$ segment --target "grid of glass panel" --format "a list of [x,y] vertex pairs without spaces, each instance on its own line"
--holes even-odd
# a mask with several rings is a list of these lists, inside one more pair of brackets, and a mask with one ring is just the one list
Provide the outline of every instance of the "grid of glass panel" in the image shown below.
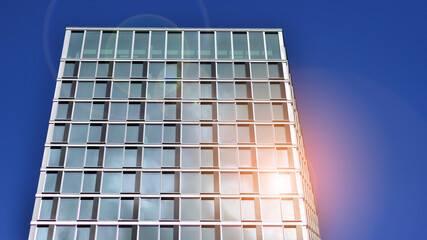
[[[299,162],[301,145],[295,138],[299,128],[294,119],[296,114],[280,30],[229,30],[143,29],[139,30],[119,29],[98,30],[68,29],[54,101],[30,236],[34,239],[162,239],[275,239],[279,240],[319,239],[318,232],[310,226],[310,235],[304,234],[307,230],[306,214],[301,196],[312,188],[307,176],[303,179],[304,186],[300,186],[301,172]],[[309,218],[313,227],[317,225],[315,206]]]

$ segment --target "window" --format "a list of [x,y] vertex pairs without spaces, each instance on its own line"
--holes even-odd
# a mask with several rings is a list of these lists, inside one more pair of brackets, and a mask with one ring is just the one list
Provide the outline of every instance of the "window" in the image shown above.
[[219,154],[220,152],[220,167],[223,168],[238,168],[238,164],[237,149],[233,148],[220,148]]
[[74,148],[70,147],[72,148],[68,148],[66,163],[66,167],[69,168],[79,168],[83,167],[84,158],[85,154],[85,148],[80,147],[78,148]]
[[218,63],[217,66],[218,75],[218,79],[233,79],[233,67],[232,63]]
[[272,221],[281,221],[281,212],[277,210],[281,209],[280,208],[280,199],[261,199],[261,210],[262,216],[261,216],[263,221],[271,222]]
[[213,173],[202,172],[201,177],[201,182],[202,180],[201,187],[201,192],[204,193],[211,193],[218,192],[218,187],[216,186],[217,178],[218,180],[217,176]]
[[163,142],[166,143],[174,143],[179,142],[180,133],[179,130],[179,125],[164,125],[163,138]]
[[126,130],[126,143],[135,143],[142,142],[143,134],[143,129],[142,125],[127,125]]
[[239,178],[238,173],[221,173],[221,194],[239,194]]
[[[101,221],[116,221],[118,220],[119,200],[118,198],[102,198],[100,202],[99,219]],[[105,237],[112,237],[107,235],[106,235]],[[115,238],[115,232],[114,234],[114,240]],[[99,236],[98,234],[98,238],[99,240]],[[105,238],[100,238],[103,239]]]
[[62,166],[63,164],[64,155],[63,157],[64,152],[63,149],[65,148],[57,148],[51,147],[49,154],[49,158],[48,165],[49,167],[53,167]]
[[202,125],[201,128],[201,142],[204,143],[213,143],[216,138],[216,127],[215,129],[213,125]]
[[77,219],[77,212],[79,203],[79,199],[77,198],[61,198],[58,215],[58,220],[61,221],[72,221]]
[[61,84],[60,94],[60,98],[69,98],[74,96],[74,90],[75,84],[72,83],[74,82],[64,82],[64,80]]
[[55,236],[55,240],[64,239],[70,239],[67,237],[73,236],[74,238],[75,230],[75,226],[58,226],[56,227]]
[[63,75],[64,78],[73,78],[77,77],[79,64],[77,63],[79,62],[65,62],[65,65]]
[[143,168],[160,168],[161,158],[161,148],[144,148],[143,164]]
[[233,83],[229,83],[221,82],[219,83],[218,84],[218,99],[234,99],[234,85]]
[[[162,198],[161,201],[161,219],[164,220],[171,220],[178,219],[178,199],[176,198]],[[165,238],[168,239],[174,239],[172,238]]]
[[213,63],[204,62],[200,63],[200,78],[215,78],[216,74],[215,73],[215,64]]
[[181,163],[182,168],[199,168],[200,166],[200,158],[199,156],[200,152],[198,148],[182,148],[182,165]]
[[123,157],[123,148],[106,148],[106,153],[104,167],[107,168],[120,168],[122,167]]
[[200,114],[201,120],[212,120],[213,118],[213,108],[212,103],[203,103],[200,105],[201,109],[201,116]]
[[125,129],[125,125],[109,125],[108,132],[108,137],[107,142],[110,143],[124,143],[124,137]]
[[87,141],[88,124],[73,124],[71,128],[69,143],[86,143]]
[[255,155],[255,151],[253,149],[249,148],[239,148],[239,166],[242,168],[252,168],[257,166],[256,161]]
[[156,226],[141,226],[139,232],[140,230],[139,236],[140,236],[139,240],[157,240],[158,238],[158,227]]
[[79,220],[91,220],[96,218],[96,214],[97,210],[94,206],[94,199],[92,198],[83,198],[81,199],[79,215]]
[[148,104],[147,102],[146,116],[146,120],[149,121],[161,121],[163,118],[163,103],[155,103],[149,102]]
[[276,125],[274,126],[275,136],[275,141],[281,143],[289,143],[291,142],[290,131],[289,126],[285,125]]
[[112,95],[112,99],[127,99],[128,97],[129,86],[129,82],[114,82],[113,85]]
[[136,239],[136,226],[121,226],[120,225],[119,230],[118,240],[123,240]]
[[264,43],[263,34],[262,32],[250,32],[249,34],[250,46],[251,52],[250,50],[251,55],[251,59],[265,59]]
[[64,175],[62,187],[62,193],[80,193],[81,183],[82,173],[80,172],[65,172]]
[[147,99],[163,99],[163,93],[164,89],[163,82],[149,82],[148,85],[147,95]]
[[98,229],[97,236],[97,240],[112,240],[116,239],[117,230],[116,226],[99,226]]
[[198,63],[183,63],[183,78],[186,79],[197,79],[199,76],[199,72]]
[[81,62],[80,73],[79,78],[93,78],[95,77],[96,67],[97,62]]
[[123,167],[135,167],[140,166],[140,163],[139,159],[141,154],[140,153],[140,149],[136,148],[126,148],[125,151],[125,155]]
[[198,32],[184,32],[184,59],[197,59],[198,57]]
[[253,125],[238,125],[237,129],[238,131],[238,142],[241,143],[253,143],[254,141]]
[[113,69],[113,62],[99,62],[98,65],[97,74],[97,78],[110,78],[112,77]]
[[78,31],[72,31],[70,37],[69,46],[68,51],[67,58],[80,58],[81,54],[82,47],[83,37],[84,32]]
[[171,172],[162,172],[161,187],[161,192],[164,193],[174,193],[179,191],[179,173]]
[[258,158],[259,168],[262,169],[275,169],[276,167],[276,163],[275,150],[272,148],[259,148],[258,151]]
[[184,82],[183,85],[183,99],[199,99],[199,83],[195,82]]
[[[222,228],[222,239],[227,239],[240,240],[242,239],[241,234],[241,227],[235,227],[225,226],[223,227]],[[270,238],[266,238],[264,239],[268,239]]]
[[257,100],[265,100],[270,99],[269,94],[269,92],[268,83],[253,83],[253,89],[254,99]]
[[225,221],[240,221],[240,200],[238,199],[221,199],[221,210],[222,220]]
[[214,33],[201,32],[200,35],[200,58],[203,59],[214,59],[215,57],[215,50]]
[[114,58],[115,53],[116,37],[116,32],[107,32],[103,31],[102,36],[100,52],[100,58]]
[[247,34],[242,32],[243,33],[233,32],[233,41],[234,55],[234,59],[248,59],[248,51]]
[[217,41],[217,55],[218,59],[231,59],[231,36],[230,32],[218,32],[216,33]]
[[110,112],[110,117],[109,115],[110,120],[115,121],[125,121],[126,119],[127,103],[111,103]]
[[99,39],[100,35],[100,31],[86,31],[86,35],[85,40],[83,54],[83,58],[97,58],[98,52]]
[[197,103],[183,103],[182,118],[183,121],[198,121],[199,119],[199,104]]
[[255,210],[255,203],[254,199],[243,198],[241,201],[242,216],[242,220],[248,220],[250,221],[257,220],[256,213],[258,212],[260,212]]
[[203,82],[200,84],[201,88],[201,98],[214,98],[215,95],[216,97],[215,90],[215,84],[211,82]]
[[232,103],[221,103],[219,104],[218,105],[218,120],[221,121],[234,121],[236,120],[235,111],[235,105]]
[[269,63],[268,66],[269,74],[269,78],[283,78],[283,74],[282,67],[281,63]]
[[59,102],[57,108],[56,118],[59,119],[69,119],[71,114],[71,106],[69,102]]
[[103,177],[102,188],[101,192],[104,193],[109,193],[113,194],[116,193],[120,193],[121,179],[121,173],[115,172],[104,172]]
[[131,82],[130,89],[129,99],[130,98],[145,98],[146,90],[146,83],[144,82]]
[[252,118],[252,112],[251,112],[248,104],[244,103],[238,103],[236,106],[237,120],[251,120]]
[[246,99],[251,98],[251,92],[250,83],[245,82],[241,83],[242,82],[237,82],[235,83],[236,91],[236,98],[239,99]]
[[234,66],[234,74],[236,79],[243,79],[250,78],[249,64],[247,63],[235,63]]
[[178,238],[178,226],[161,226],[160,229],[160,240],[177,240]]
[[84,174],[83,181],[83,185],[82,192],[87,192],[92,193],[97,192],[96,185],[97,176],[96,172],[85,172]]
[[265,63],[251,63],[252,77],[254,79],[266,79],[268,78],[267,73],[267,67]]
[[279,99],[286,98],[285,89],[283,83],[270,83],[271,97],[273,99]]
[[102,158],[101,152],[100,148],[88,148],[86,151],[86,156],[85,167],[96,167],[102,164],[101,162]]
[[172,59],[182,58],[181,57],[181,53],[182,37],[182,33],[180,32],[168,32],[167,41],[167,58]]
[[[143,221],[155,221],[159,220],[159,199],[155,198],[141,198],[140,207],[140,220]],[[155,234],[157,240],[157,227],[149,227],[153,229],[149,229],[142,227],[142,234],[145,230],[146,231],[150,233],[155,229],[156,235]],[[148,238],[146,239],[150,239],[152,238]]]
[[[133,198],[122,198],[120,202],[120,219],[125,220],[137,219],[136,218],[137,212],[134,211],[135,202]],[[128,228],[131,230],[132,230],[132,228]],[[122,227],[121,231],[123,229]]]
[[95,84],[94,98],[108,98],[110,95],[110,83],[108,82],[98,82],[98,80]]
[[54,203],[54,199],[52,198],[42,198],[41,203],[41,208],[39,218],[41,220],[48,220],[55,219],[56,211],[56,209],[53,209]]
[[272,143],[274,142],[274,138],[273,127],[270,125],[256,125],[256,134],[257,142],[260,143]]
[[255,116],[255,120],[260,121],[272,121],[271,106],[270,104],[262,104],[256,103],[255,105],[254,103]]
[[149,65],[149,74],[148,78],[153,79],[164,79],[165,67],[163,62],[150,62]]
[[286,240],[297,240],[298,238],[297,229],[294,227],[285,227],[284,230],[284,236]]
[[56,172],[47,172],[46,175],[44,188],[44,192],[57,192],[59,191],[60,181],[60,174],[58,179],[58,173]]
[[196,194],[200,193],[200,175],[198,172],[194,173],[190,173],[186,172],[185,173],[181,173],[181,193],[188,194]]
[[116,58],[129,58],[131,57],[131,53],[132,43],[133,32],[129,31],[119,31],[119,35],[118,39],[117,48]]
[[219,143],[222,144],[235,144],[237,141],[235,126],[236,125],[220,125],[219,128]]
[[180,96],[180,83],[176,82],[169,82],[169,81],[165,83],[165,98],[172,98],[170,99],[179,98]]
[[287,121],[289,120],[287,115],[288,113],[287,105],[285,104],[277,103],[279,104],[274,104],[272,105],[273,109],[273,119],[276,120]]
[[295,192],[294,183],[294,179],[291,174],[279,174],[278,177],[278,179],[281,184],[279,185],[279,189],[280,193],[293,193]]
[[128,79],[130,76],[130,62],[117,62],[115,63],[114,78],[119,79]]
[[105,103],[101,102],[94,102],[92,107],[91,120],[101,120],[106,119],[107,114],[108,110],[107,106]]
[[[283,240],[283,236],[282,227],[264,227],[263,230],[264,235],[264,239],[279,240]],[[287,237],[286,240],[288,239]]]
[[146,78],[147,76],[147,62],[132,62],[132,69],[131,78]]
[[[278,188],[278,181],[275,173],[261,173],[259,174],[260,184],[260,193],[263,194],[275,194],[279,193]],[[282,183],[284,182],[280,182],[280,185],[284,184]]]
[[279,38],[278,33],[265,33],[266,42],[267,50],[267,59],[281,59],[281,55],[279,42]]
[[78,84],[77,90],[76,99],[90,99],[92,98],[93,90],[93,82],[81,82],[81,80]]
[[148,51],[149,33],[147,32],[135,32],[134,45],[134,49],[133,58],[136,59],[147,58],[148,56]]
[[[210,220],[219,219],[215,216],[218,215],[220,215],[216,213],[215,205],[217,204],[214,203],[219,201],[215,201],[215,198],[202,198],[201,204],[202,212],[202,219],[205,220]],[[219,204],[217,205],[218,207],[219,205]]]
[[292,167],[293,165],[292,149],[287,149],[281,148],[276,150],[277,162],[279,167],[286,168]]
[[160,173],[152,172],[144,172],[143,171],[142,176],[141,193],[146,194],[153,194],[160,193]]
[[77,239],[89,239],[91,234],[93,237],[95,233],[95,229],[93,225],[93,227],[85,226],[81,226],[77,227]]
[[90,113],[91,109],[91,105],[90,103],[86,103],[76,102],[74,108],[73,120],[78,120],[85,121],[89,120]]
[[209,148],[202,148],[201,151],[201,167],[205,167],[203,168],[209,167],[211,168],[215,166],[218,166],[217,162],[216,151],[213,150],[215,149]]
[[282,199],[281,202],[282,216],[282,220],[287,221],[294,221],[296,220],[294,208],[294,200],[290,199]]
[[68,131],[66,127],[66,125],[60,124],[55,124],[54,127],[53,131],[52,142],[63,142],[67,141],[67,136],[66,131]]
[[165,32],[155,31],[154,30],[151,34],[151,39],[150,54],[150,58],[156,59],[165,57],[165,52],[164,54],[165,48]]
[[168,62],[166,65],[166,78],[168,79],[172,79],[181,78],[181,64],[179,63],[172,63]]
[[181,239],[194,240],[199,240],[200,238],[200,227],[194,227],[185,226],[181,227]]
[[182,137],[182,143],[187,144],[198,144],[199,142],[199,134],[200,136],[199,130],[199,126],[197,125],[182,125],[182,132],[186,134],[183,134]]
[[180,155],[179,148],[163,148],[163,154],[162,163],[162,167],[169,168],[179,167],[179,159]]

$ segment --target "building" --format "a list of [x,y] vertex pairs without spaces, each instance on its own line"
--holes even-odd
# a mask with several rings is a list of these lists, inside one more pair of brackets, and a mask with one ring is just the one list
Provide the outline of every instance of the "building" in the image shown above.
[[180,239],[191,240],[248,239],[281,240],[320,239],[315,204],[281,29],[198,29],[156,28],[67,28],[63,48],[36,198],[29,239],[98,239],[102,240],[115,239]]

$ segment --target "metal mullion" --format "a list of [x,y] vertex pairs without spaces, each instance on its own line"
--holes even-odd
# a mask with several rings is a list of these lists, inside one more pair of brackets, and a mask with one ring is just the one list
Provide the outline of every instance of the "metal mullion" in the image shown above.
[[101,44],[102,44],[103,32],[106,30],[100,30],[100,33],[98,45],[98,50],[96,59],[99,59],[100,58]]
[[[230,33],[230,39],[231,43],[230,41],[231,53],[231,59],[234,63],[234,48],[233,35],[233,31],[229,31]],[[233,73],[233,77],[234,79],[234,75]],[[234,70],[234,68],[232,69]],[[232,72],[234,73],[234,71]]]
[[198,41],[198,58],[197,59],[201,60],[201,49],[200,46],[201,48],[200,39],[200,31],[197,31]]
[[251,53],[250,48],[251,50],[250,46],[249,31],[246,31],[246,40],[248,48],[247,51],[248,49],[248,61],[252,60],[251,59]]
[[116,58],[117,60],[117,57],[118,43],[119,35],[122,30],[118,30],[114,32],[116,33],[115,46],[113,50],[114,52],[112,59],[114,61]]
[[132,40],[130,52],[130,59],[133,60],[134,50],[135,40],[136,32],[134,31],[132,31]]
[[[151,59],[151,45],[152,31],[148,31],[148,42],[147,57],[147,64],[149,59],[150,61]],[[147,76],[149,71],[148,67],[150,66],[147,66]],[[135,35],[136,37],[136,34]]]
[[[87,30],[83,30],[82,46],[80,53],[80,59],[83,59],[84,48],[85,46],[86,36]],[[70,34],[70,41],[71,39],[71,32]],[[68,56],[68,51],[67,54]]]
[[264,55],[264,59],[266,59],[263,61],[267,63],[268,62],[267,55],[267,51],[266,42],[265,33],[264,31],[262,32],[263,40]]

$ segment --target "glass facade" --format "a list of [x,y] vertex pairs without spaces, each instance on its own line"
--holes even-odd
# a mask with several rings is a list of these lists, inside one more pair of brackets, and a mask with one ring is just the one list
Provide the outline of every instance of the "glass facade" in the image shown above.
[[118,28],[99,29],[68,28],[60,66],[32,221],[29,239],[126,239],[133,240],[224,239],[291,240],[320,239],[315,205],[282,35],[281,29],[135,29]]

